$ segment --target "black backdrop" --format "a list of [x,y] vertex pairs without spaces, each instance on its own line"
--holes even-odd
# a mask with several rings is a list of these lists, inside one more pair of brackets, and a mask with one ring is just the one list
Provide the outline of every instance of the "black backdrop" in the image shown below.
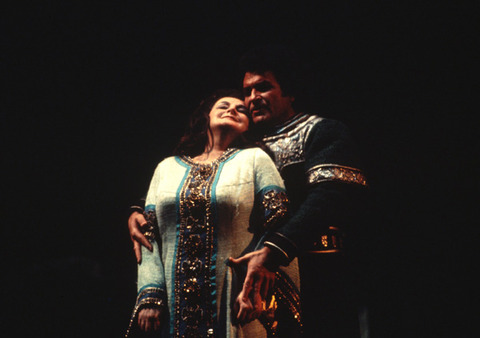
[[187,1],[163,4],[118,1],[111,4],[97,3],[39,3],[5,9],[2,24],[2,166],[2,189],[3,312],[4,328],[13,327],[19,336],[119,337],[125,332],[135,295],[135,262],[126,226],[125,208],[145,192],[156,164],[171,152],[182,131],[186,117],[213,88],[238,86],[234,65],[244,51],[257,44],[281,42],[292,46],[311,61],[311,77],[306,84],[313,96],[308,102],[308,111],[343,121],[351,128],[363,150],[374,198],[370,261],[372,270],[371,303],[371,337],[396,337],[471,336],[474,328],[472,308],[478,305],[478,295],[474,290],[475,245],[479,238],[472,194],[478,191],[478,180],[469,166],[476,161],[477,131],[471,119],[478,81],[472,74],[476,43],[474,3],[457,3],[446,6],[397,2],[385,4],[349,1],[330,4],[307,2],[280,5],[273,1],[214,4]]

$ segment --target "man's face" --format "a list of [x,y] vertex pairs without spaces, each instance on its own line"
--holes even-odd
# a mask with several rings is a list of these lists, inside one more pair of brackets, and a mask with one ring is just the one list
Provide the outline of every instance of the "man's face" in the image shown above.
[[282,91],[272,72],[268,71],[264,74],[258,74],[247,72],[244,78],[243,85],[245,97],[245,103],[250,113],[255,124],[260,124],[272,127],[283,123],[296,114],[291,105],[294,99],[292,96],[283,96]]

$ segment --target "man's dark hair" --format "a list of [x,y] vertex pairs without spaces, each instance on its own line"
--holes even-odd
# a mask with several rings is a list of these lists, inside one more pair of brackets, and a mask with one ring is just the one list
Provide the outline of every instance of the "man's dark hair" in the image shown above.
[[242,80],[245,73],[249,72],[262,75],[269,71],[273,73],[282,90],[283,95],[288,96],[292,96],[296,98],[302,94],[301,82],[305,75],[302,67],[304,66],[300,61],[298,54],[294,51],[289,49],[282,45],[276,44],[272,45],[265,45],[257,47],[244,54],[240,61],[239,74]]

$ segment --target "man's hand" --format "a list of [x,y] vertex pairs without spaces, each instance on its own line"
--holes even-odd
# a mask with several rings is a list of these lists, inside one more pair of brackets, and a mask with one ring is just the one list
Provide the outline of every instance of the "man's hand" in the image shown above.
[[128,226],[136,258],[139,265],[142,259],[141,249],[141,245],[145,246],[148,250],[152,251],[153,249],[151,244],[143,234],[140,229],[147,225],[147,221],[142,213],[135,211],[130,216],[128,220]]
[[163,311],[163,308],[159,308],[155,307],[156,308],[144,308],[139,312],[138,319],[138,325],[141,330],[145,332],[150,332],[157,331],[161,329],[161,319]]
[[229,258],[230,264],[240,276],[242,273],[241,265],[247,266],[247,271],[242,290],[236,300],[234,308],[238,312],[237,317],[241,325],[252,321],[259,317],[263,308],[262,303],[266,298],[268,293],[273,287],[275,279],[275,271],[271,268],[269,269],[266,267],[271,265],[272,257],[271,248],[265,247],[261,249],[247,254],[237,259]]

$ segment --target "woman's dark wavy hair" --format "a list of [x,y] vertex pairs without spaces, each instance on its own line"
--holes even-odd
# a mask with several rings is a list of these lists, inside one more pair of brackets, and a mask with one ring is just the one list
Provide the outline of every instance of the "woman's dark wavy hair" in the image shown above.
[[[226,97],[230,97],[237,98],[243,101],[244,97],[242,93],[235,89],[220,89],[213,92],[213,94],[203,100],[194,112],[190,117],[183,135],[174,151],[174,155],[185,155],[193,157],[202,154],[209,145],[208,133],[211,133],[209,114],[216,102],[220,99]],[[235,140],[229,147],[242,149],[254,147],[260,147],[271,156],[270,151],[263,145],[252,141],[247,131]],[[253,123],[249,115],[249,126]]]

